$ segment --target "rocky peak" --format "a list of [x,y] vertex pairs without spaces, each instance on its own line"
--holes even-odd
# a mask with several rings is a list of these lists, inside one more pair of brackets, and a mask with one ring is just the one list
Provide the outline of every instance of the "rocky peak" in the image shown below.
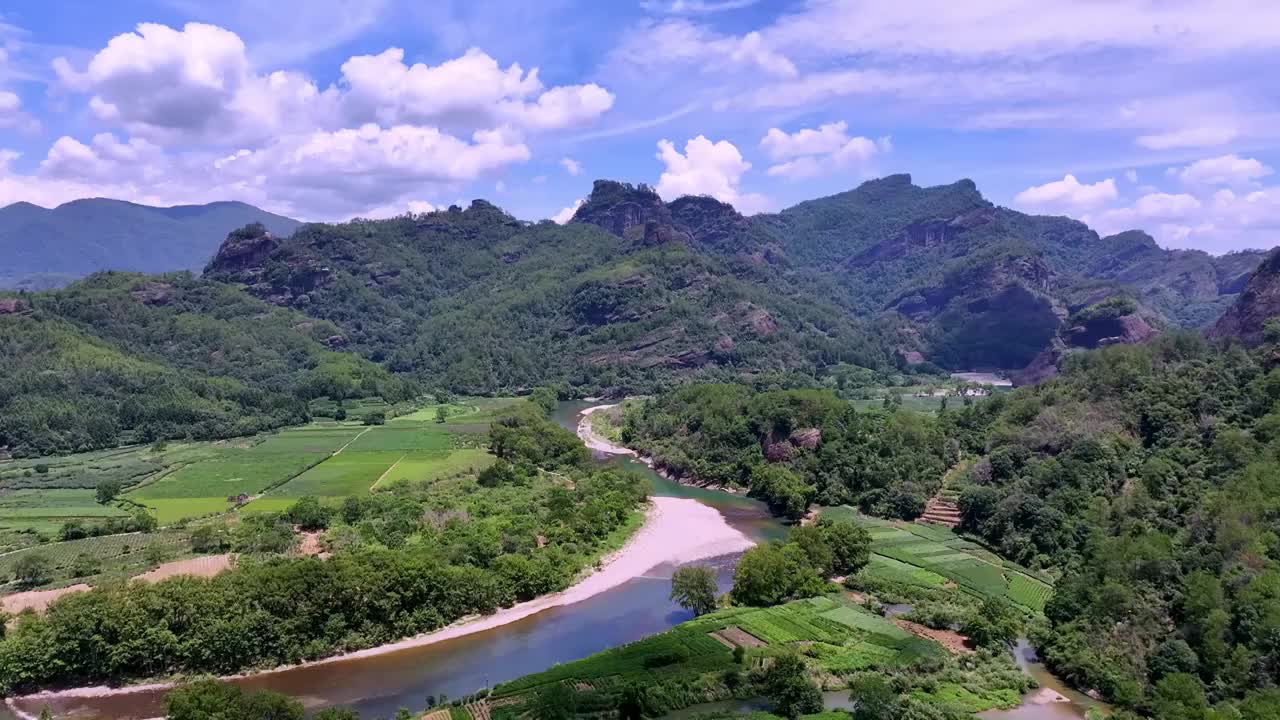
[[281,241],[260,223],[253,223],[231,232],[227,237],[205,269],[206,274],[224,273],[233,274],[240,273],[259,267],[279,246]]
[[636,185],[608,180],[595,180],[591,195],[576,212],[572,221],[596,225],[617,236],[635,240],[649,245],[676,239],[670,209],[650,187],[644,184]]
[[1280,248],[1274,248],[1251,275],[1233,305],[1206,331],[1211,338],[1236,338],[1245,344],[1251,346],[1259,345],[1265,340],[1264,333],[1267,321],[1280,316]]

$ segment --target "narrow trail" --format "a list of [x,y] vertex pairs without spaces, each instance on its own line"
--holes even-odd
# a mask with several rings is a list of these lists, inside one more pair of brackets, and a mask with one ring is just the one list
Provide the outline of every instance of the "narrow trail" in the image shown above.
[[370,487],[368,491],[372,493],[393,470],[407,457],[407,453],[405,453],[394,463],[383,472],[375,482]]
[[371,425],[367,427],[340,448],[333,452],[330,457],[334,457],[340,454],[348,447],[363,435],[376,427]]

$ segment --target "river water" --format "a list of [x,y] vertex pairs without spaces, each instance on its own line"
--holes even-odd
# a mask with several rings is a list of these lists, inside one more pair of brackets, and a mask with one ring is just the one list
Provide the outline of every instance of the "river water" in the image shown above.
[[[457,697],[660,632],[693,617],[669,600],[670,578],[675,566],[664,565],[613,589],[575,604],[553,608],[506,625],[443,642],[381,655],[265,673],[234,681],[246,690],[270,689],[294,696],[312,710],[335,705],[353,707],[366,719],[390,718],[398,708],[422,709],[428,695]],[[690,498],[719,510],[731,524],[756,541],[764,542],[784,537],[787,531],[759,501],[718,491],[689,487],[665,479],[632,457],[599,455],[597,460],[637,472],[649,482],[653,495]],[[164,691],[143,690],[94,698],[57,698],[47,702],[25,701],[18,708],[35,716],[47,705],[56,717],[91,720],[137,720],[162,716]],[[1081,718],[1092,701],[1068,688],[1029,658],[1024,643],[1017,650],[1018,663],[1042,684],[1070,697],[1073,702],[1042,705],[1027,702],[1015,710],[982,714],[988,720],[1064,720]],[[552,417],[562,426],[575,431],[583,409],[594,403],[562,402]],[[721,592],[729,591],[736,555],[701,561],[718,569]],[[757,709],[749,703],[726,703],[724,707],[700,706],[680,714],[684,717],[697,710]],[[830,696],[830,707],[847,707],[848,694]],[[6,707],[0,705],[0,719],[12,718]]]
[[[423,709],[428,695],[460,696],[660,632],[693,617],[668,599],[673,566],[659,566],[638,578],[576,604],[549,609],[516,622],[444,642],[376,656],[272,672],[234,681],[245,689],[269,689],[295,696],[311,710],[339,704],[357,709],[364,718],[387,718],[399,708]],[[630,457],[602,456],[598,459],[643,474],[655,495],[692,498],[721,510],[730,524],[759,542],[784,536],[785,528],[757,501],[720,492],[687,487],[661,478],[645,465]],[[144,691],[91,698],[58,698],[47,702],[27,701],[19,709],[35,715],[47,704],[57,717],[112,720],[135,720],[163,715],[163,691]],[[562,403],[553,415],[557,423],[575,431],[581,411],[591,403]],[[701,562],[717,567],[722,591],[729,590],[736,555]]]

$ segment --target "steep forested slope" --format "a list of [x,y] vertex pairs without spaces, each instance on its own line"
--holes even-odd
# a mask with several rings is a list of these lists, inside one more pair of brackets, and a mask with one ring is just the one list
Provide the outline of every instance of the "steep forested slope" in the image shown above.
[[211,438],[244,435],[307,420],[306,398],[381,395],[394,400],[412,395],[412,386],[373,363],[328,348],[342,343],[337,327],[268,305],[231,287],[179,274],[152,276],[102,272],[61,291],[0,297],[0,447],[20,456],[72,451],[167,438]]
[[228,232],[249,223],[260,222],[277,234],[287,235],[301,223],[239,202],[217,202],[204,205],[154,207],[100,198],[73,201],[49,210],[26,202],[0,208],[0,257],[5,258],[0,271],[0,287],[25,287],[38,290],[56,286],[101,270],[123,270],[155,273],[199,268],[210,258]]
[[256,296],[332,322],[342,329],[348,348],[427,383],[466,392],[512,391],[549,381],[566,382],[591,392],[612,388],[643,390],[670,379],[696,374],[811,369],[825,363],[848,362],[870,367],[892,367],[892,356],[865,323],[835,305],[789,285],[773,269],[746,266],[678,241],[654,242],[612,235],[588,224],[520,223],[487,202],[475,201],[470,207],[386,221],[304,226],[285,242],[253,230],[231,238],[206,270],[206,278],[240,284]]
[[[1152,717],[1207,717],[1208,703],[1228,703],[1276,686],[1280,661],[1280,556],[1274,538],[1280,512],[1280,374],[1273,345],[1250,355],[1237,348],[1224,352],[1192,334],[1176,332],[1143,346],[1117,346],[1072,357],[1062,377],[990,402],[988,430],[968,449],[981,455],[960,481],[962,528],[985,538],[1008,558],[1063,573],[1046,611],[1051,626],[1036,639],[1051,666],[1081,688],[1096,690],[1111,700]],[[1254,695],[1250,707],[1275,707],[1275,692]]]

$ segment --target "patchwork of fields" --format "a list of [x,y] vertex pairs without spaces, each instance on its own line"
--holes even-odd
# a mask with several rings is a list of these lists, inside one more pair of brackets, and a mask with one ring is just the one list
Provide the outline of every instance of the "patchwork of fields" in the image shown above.
[[[347,422],[323,421],[256,437],[216,442],[169,443],[151,447],[140,446],[59,457],[0,462],[0,551],[15,549],[38,542],[33,532],[53,537],[68,520],[92,524],[105,518],[127,516],[132,502],[149,509],[163,527],[187,519],[223,513],[246,501],[245,512],[279,511],[306,494],[334,500],[401,481],[438,479],[485,468],[494,460],[484,449],[488,424],[516,400],[512,398],[465,399],[441,406],[389,406],[377,400],[345,401]],[[118,481],[126,490],[121,503],[98,504],[94,489],[105,480]],[[363,425],[361,419],[374,413],[403,413],[381,425]],[[333,413],[338,405],[322,400],[312,404],[317,417]],[[439,422],[437,407],[444,407],[445,422]]]
[[851,508],[823,508],[823,515],[852,519],[868,528],[873,540],[871,561],[863,573],[872,577],[928,587],[940,587],[952,583],[964,591],[980,597],[1002,597],[1031,612],[1041,613],[1052,592],[1052,585],[1044,578],[1004,560],[982,547],[957,535],[943,526],[889,521],[868,517]]
[[[824,596],[768,608],[727,608],[682,624],[666,632],[497,686],[490,697],[493,717],[517,717],[523,710],[523,701],[547,685],[561,683],[598,692],[616,690],[638,680],[652,686],[674,681],[663,693],[675,708],[716,699],[716,683],[726,670],[741,667],[733,659],[734,646],[744,647],[746,666],[757,666],[783,650],[801,650],[826,672],[837,673],[863,669],[903,666],[923,656],[941,657],[945,651],[936,643],[910,634],[888,620],[841,596]],[[695,679],[706,675],[709,682],[699,685]],[[689,697],[678,697],[682,693],[694,693]]]

